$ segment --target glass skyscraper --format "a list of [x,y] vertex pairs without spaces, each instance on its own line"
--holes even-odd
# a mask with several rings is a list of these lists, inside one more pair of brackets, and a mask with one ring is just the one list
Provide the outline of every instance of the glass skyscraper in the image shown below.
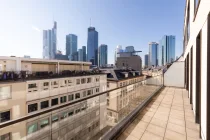
[[149,66],[157,66],[158,64],[158,52],[157,54],[158,47],[158,43],[154,42],[150,42],[152,43],[149,43]]
[[147,54],[145,54],[145,59],[144,57],[145,62],[144,64],[146,68],[147,66],[148,68],[149,62],[149,55]]
[[115,63],[116,65],[117,57],[119,57],[121,55],[117,53],[122,52],[123,52],[122,46],[120,45],[118,45],[115,50]]
[[98,33],[95,29],[94,27],[90,27],[88,28],[88,32],[87,47],[87,61],[93,62],[92,63],[92,65],[98,65]]
[[101,44],[99,47],[99,52],[98,50],[99,54],[99,66],[101,67],[106,65],[107,63],[107,54],[108,46],[104,44]]
[[74,58],[75,56],[72,55],[74,54],[75,55],[77,51],[77,36],[73,34],[68,34],[70,35],[66,35],[66,55],[68,56],[69,60],[73,60],[73,56]]
[[57,24],[58,23],[54,22],[54,25],[52,29],[50,30],[43,30],[43,58],[46,59],[55,59],[55,56],[57,48]]
[[83,61],[86,61],[87,56],[86,55],[86,46],[82,46],[83,56]]
[[83,61],[83,49],[78,49],[78,61]]
[[160,62],[161,60],[161,65],[167,65],[165,64],[170,63],[174,61],[175,61],[175,36],[171,35],[167,36],[169,35],[165,35],[160,42],[160,49],[158,50],[162,51],[162,56],[159,56],[160,61],[159,59]]

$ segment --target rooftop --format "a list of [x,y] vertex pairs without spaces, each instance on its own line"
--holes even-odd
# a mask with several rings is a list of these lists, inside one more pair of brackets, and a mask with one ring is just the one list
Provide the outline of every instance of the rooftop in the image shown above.
[[157,96],[153,97],[152,101],[148,104],[144,110],[140,112],[136,118],[119,137],[118,140],[174,140],[200,140],[199,135],[199,125],[195,123],[195,120],[192,108],[191,107],[186,89],[165,87]]

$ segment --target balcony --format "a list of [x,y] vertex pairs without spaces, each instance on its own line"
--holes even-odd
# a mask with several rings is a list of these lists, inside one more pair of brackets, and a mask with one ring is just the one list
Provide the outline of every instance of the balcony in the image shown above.
[[136,117],[129,125],[126,130],[119,135],[118,140],[175,140],[199,140],[200,138],[199,129],[199,125],[195,123],[195,120],[192,108],[191,107],[186,89],[165,87],[159,94],[152,98],[152,100]]

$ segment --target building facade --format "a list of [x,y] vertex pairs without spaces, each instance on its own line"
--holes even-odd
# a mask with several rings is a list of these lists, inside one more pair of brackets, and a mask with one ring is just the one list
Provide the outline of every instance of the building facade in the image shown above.
[[88,62],[92,62],[92,65],[98,65],[98,33],[95,29],[94,27],[90,27],[88,28],[88,32],[87,47],[87,60]]
[[198,125],[198,129],[200,133],[201,139],[206,140],[210,139],[210,85],[209,87],[210,79],[210,48],[210,4],[209,0],[186,0],[184,23],[183,33],[183,56],[185,63],[185,87],[188,91],[188,96],[190,100],[191,108],[193,110],[193,114],[195,117],[194,123],[195,121]]
[[[37,139],[37,140],[78,139],[89,139],[106,126],[106,94],[100,95],[93,98],[83,99],[106,90],[107,83],[105,74],[99,73],[92,74],[88,73],[91,63],[87,62],[77,62],[58,60],[53,60],[33,59],[14,57],[0,57],[0,65],[4,66],[3,74],[6,73],[11,73],[15,77],[5,77],[1,80],[0,91],[0,108],[1,118],[0,123],[16,120],[18,122],[13,125],[9,125],[1,128],[0,139],[31,140]],[[20,78],[18,73],[10,72],[13,71],[27,71],[27,73],[22,73]],[[71,72],[78,71],[77,76]],[[82,70],[88,72],[84,73],[78,73]]]
[[157,53],[158,47],[158,43],[154,42],[150,42],[152,43],[149,43],[149,66],[157,66],[158,64],[158,51]]
[[99,47],[99,52],[98,50],[99,56],[98,55],[99,61],[99,65],[100,67],[105,66],[107,65],[107,61],[108,57],[107,58],[108,52],[107,54],[108,49],[108,46],[104,44],[101,44]]
[[73,34],[68,34],[70,35],[66,35],[66,55],[68,56],[69,60],[73,60],[73,54],[77,52],[77,36]]
[[149,63],[149,55],[147,54],[145,54],[144,59],[145,63],[144,64],[145,68],[147,68]]
[[55,56],[57,48],[57,24],[58,23],[54,22],[54,25],[52,29],[50,30],[43,30],[43,58],[46,59],[55,59]]
[[134,56],[124,57],[119,57],[117,58],[116,67],[120,69],[134,69],[134,70],[142,72],[142,61],[141,57],[137,55],[132,55]]
[[83,56],[83,61],[85,62],[87,60],[86,47],[87,46],[82,46]]

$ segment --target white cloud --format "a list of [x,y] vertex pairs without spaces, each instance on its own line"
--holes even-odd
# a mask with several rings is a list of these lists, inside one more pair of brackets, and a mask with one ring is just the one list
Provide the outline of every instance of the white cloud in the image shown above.
[[40,30],[39,28],[34,26],[35,25],[32,25],[32,29],[36,31],[41,32],[41,28]]

